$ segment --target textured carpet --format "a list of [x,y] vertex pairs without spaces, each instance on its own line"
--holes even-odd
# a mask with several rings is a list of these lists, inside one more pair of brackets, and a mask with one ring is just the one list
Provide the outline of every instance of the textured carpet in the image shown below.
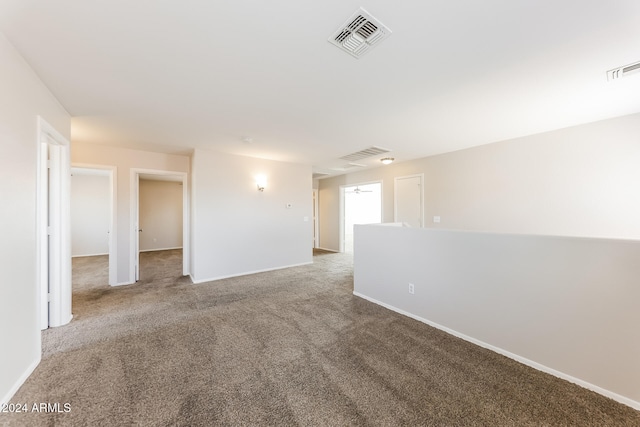
[[[551,426],[640,426],[640,412],[572,384],[543,373],[353,296],[352,258],[341,254],[317,253],[312,265],[194,285],[180,275],[181,251],[142,254],[142,280],[135,285],[113,288],[106,286],[106,257],[74,261],[73,321],[67,326],[43,331],[43,361],[11,401],[15,403],[50,403],[69,404],[70,413],[0,414],[0,424],[26,426],[49,425],[91,426],[130,425],[316,425]],[[99,271],[91,272],[92,263]]]

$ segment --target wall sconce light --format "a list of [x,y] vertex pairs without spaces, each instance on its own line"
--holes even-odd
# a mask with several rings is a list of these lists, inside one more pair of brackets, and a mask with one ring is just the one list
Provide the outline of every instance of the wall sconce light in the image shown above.
[[259,175],[255,177],[255,181],[257,186],[258,191],[263,192],[266,187],[267,179],[266,181],[266,176],[262,175]]
[[379,160],[385,165],[387,165],[392,163],[395,159],[390,157],[389,157]]

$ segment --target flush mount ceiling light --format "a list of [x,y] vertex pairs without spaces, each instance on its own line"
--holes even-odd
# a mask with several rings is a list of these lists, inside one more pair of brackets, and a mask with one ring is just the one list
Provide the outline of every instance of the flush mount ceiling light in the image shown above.
[[387,158],[382,158],[380,161],[385,165],[391,164],[395,159],[390,157],[385,157]]
[[391,34],[391,30],[363,9],[364,8],[360,8],[330,37],[328,41],[356,58],[360,57]]

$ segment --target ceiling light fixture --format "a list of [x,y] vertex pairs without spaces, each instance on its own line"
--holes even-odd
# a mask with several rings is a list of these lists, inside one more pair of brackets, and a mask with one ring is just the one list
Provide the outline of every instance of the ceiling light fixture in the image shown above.
[[395,159],[390,157],[385,157],[387,158],[382,158],[380,161],[385,165],[391,164]]

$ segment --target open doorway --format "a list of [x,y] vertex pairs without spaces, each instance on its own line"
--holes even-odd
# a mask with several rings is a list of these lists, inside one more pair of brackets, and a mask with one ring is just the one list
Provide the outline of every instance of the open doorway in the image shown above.
[[135,222],[132,238],[132,276],[136,282],[155,280],[160,277],[169,278],[176,275],[189,275],[188,214],[187,173],[136,169],[132,171],[132,217]]
[[73,164],[71,170],[71,203],[70,207],[71,225],[72,283],[74,293],[79,290],[116,284],[117,278],[115,231],[115,167]]
[[370,224],[382,222],[382,187],[381,182],[376,182],[342,187],[343,211],[343,229],[341,246],[343,252],[352,253],[353,249],[354,224]]

